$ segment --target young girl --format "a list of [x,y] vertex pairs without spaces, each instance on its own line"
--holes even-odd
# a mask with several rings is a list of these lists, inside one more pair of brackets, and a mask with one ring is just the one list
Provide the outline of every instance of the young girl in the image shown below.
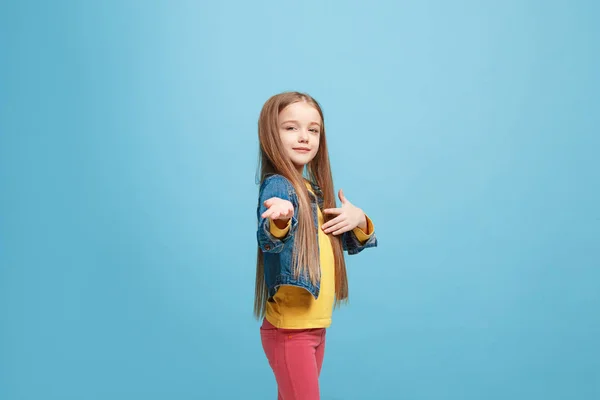
[[260,147],[260,180],[257,235],[258,249],[254,311],[257,318],[263,320],[260,330],[263,348],[278,384],[278,400],[319,400],[319,377],[324,355],[326,328],[330,326],[333,307],[348,299],[348,285],[343,251],[354,255],[369,247],[377,246],[373,224],[363,211],[345,198],[341,189],[338,193],[342,206],[337,208],[327,148],[323,115],[320,105],[309,95],[296,92],[286,92],[271,97],[264,105],[259,118],[258,128]]

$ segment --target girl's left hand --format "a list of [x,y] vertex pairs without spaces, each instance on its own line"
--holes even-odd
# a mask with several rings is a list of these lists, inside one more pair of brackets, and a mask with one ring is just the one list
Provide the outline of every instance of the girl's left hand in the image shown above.
[[322,227],[323,231],[328,234],[338,235],[358,227],[365,231],[367,228],[366,216],[362,210],[351,203],[345,198],[341,189],[340,188],[338,195],[341,201],[342,205],[340,208],[331,208],[322,210],[324,214],[337,215],[336,217],[325,223]]

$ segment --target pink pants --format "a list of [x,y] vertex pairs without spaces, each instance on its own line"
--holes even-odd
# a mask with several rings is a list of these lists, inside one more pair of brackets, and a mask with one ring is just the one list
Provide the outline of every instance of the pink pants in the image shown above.
[[324,356],[326,328],[310,329],[282,329],[276,328],[265,319],[260,329],[262,343],[266,356],[275,376],[278,387],[278,400],[319,400],[319,377]]

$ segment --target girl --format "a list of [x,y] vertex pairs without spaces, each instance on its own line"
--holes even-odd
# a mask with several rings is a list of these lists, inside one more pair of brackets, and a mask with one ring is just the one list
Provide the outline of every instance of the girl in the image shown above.
[[320,105],[309,95],[296,92],[286,92],[271,97],[264,105],[259,117],[258,128],[260,148],[260,185],[257,211],[258,223],[257,235],[258,247],[254,311],[256,317],[263,320],[260,330],[262,345],[277,382],[279,400],[319,400],[319,379],[324,353],[326,329],[330,326],[333,307],[348,299],[348,286],[344,256],[344,252],[356,254],[369,247],[377,246],[373,224],[363,211],[345,198],[341,189],[338,193],[342,206],[337,208],[327,148],[323,115]]

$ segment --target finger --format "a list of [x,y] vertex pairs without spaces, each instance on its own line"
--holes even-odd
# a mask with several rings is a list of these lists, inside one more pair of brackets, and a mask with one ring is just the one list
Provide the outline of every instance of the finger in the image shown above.
[[270,217],[270,218],[274,220],[279,218],[280,214],[281,213],[277,211],[273,213]]
[[270,198],[264,201],[264,205],[267,207],[271,207],[273,205],[275,198],[273,197],[274,198]]
[[350,225],[346,225],[340,229],[333,232],[333,236],[334,235],[336,236],[341,234],[350,230]]
[[324,230],[325,233],[329,233],[334,232],[348,225],[349,225],[347,221],[343,221],[331,226]]
[[269,209],[265,211],[261,216],[263,218],[269,218],[273,212],[273,210],[269,210]]
[[329,209],[324,209],[323,212],[324,214],[337,215],[341,214],[343,210],[340,208],[327,208]]
[[343,193],[343,191],[341,188],[338,192],[338,196],[340,200],[342,203],[343,204],[347,203],[348,202]]
[[330,230],[333,235],[338,235],[347,231],[350,230],[350,224],[349,224],[345,222],[340,224],[339,224],[331,228],[331,230]]
[[344,220],[344,216],[342,215],[340,215],[323,224],[322,228],[325,229],[326,229],[343,221]]

